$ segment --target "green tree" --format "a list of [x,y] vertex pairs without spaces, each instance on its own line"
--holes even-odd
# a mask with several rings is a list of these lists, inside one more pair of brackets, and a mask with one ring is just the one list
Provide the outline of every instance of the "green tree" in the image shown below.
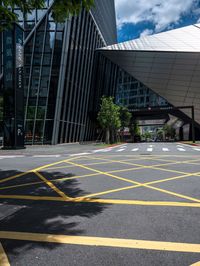
[[124,132],[124,128],[129,126],[130,124],[131,116],[132,116],[131,114],[126,107],[120,107],[120,115],[121,125],[121,129],[122,133]]
[[156,135],[159,140],[163,140],[164,133],[163,129],[159,129],[156,133]]
[[137,136],[139,137],[140,135],[140,129],[139,124],[137,120],[134,121],[134,122],[130,124],[130,128],[129,129],[132,139],[134,140],[134,137]]
[[[36,8],[40,9],[44,7],[45,1],[46,0],[22,0],[24,1],[18,0],[0,0],[0,30],[2,31],[3,29],[11,27],[12,23],[18,21],[18,16],[12,12],[13,9],[16,5],[22,12],[26,13],[29,13]],[[52,8],[52,15],[56,22],[64,22],[66,18],[70,15],[78,15],[82,8],[84,8],[88,11],[94,4],[94,0],[55,0],[53,5]]]
[[105,130],[106,134],[106,143],[109,144],[110,142],[110,132],[112,132],[112,133],[121,127],[120,114],[120,107],[115,104],[114,105],[113,98],[111,97],[107,97],[103,96],[101,100],[102,101],[101,104],[97,119],[99,123],[103,130]]
[[175,129],[170,125],[166,124],[165,124],[163,128],[164,134],[165,132],[165,137],[170,138],[174,138],[176,133]]

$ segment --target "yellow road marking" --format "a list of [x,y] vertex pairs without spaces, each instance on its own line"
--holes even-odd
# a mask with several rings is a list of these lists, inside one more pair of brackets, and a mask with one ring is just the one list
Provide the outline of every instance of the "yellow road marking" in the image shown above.
[[19,195],[0,195],[0,199],[12,199],[25,200],[46,201],[51,201],[68,202],[77,203],[75,202],[84,203],[92,203],[107,204],[128,205],[133,205],[152,206],[181,207],[185,207],[200,208],[200,203],[181,202],[161,201],[151,201],[131,200],[110,199],[103,199],[99,198],[99,199],[90,198],[86,198],[82,197],[83,198],[77,198],[65,199],[61,197],[57,197],[39,196]]
[[66,199],[70,199],[70,197],[68,197],[65,193],[60,190],[50,181],[46,179],[43,175],[36,171],[33,172],[42,180],[53,190],[59,195],[63,198]]
[[1,244],[0,242],[0,265],[3,266],[10,266],[10,264],[8,260],[7,256],[2,245]]
[[121,191],[122,190],[127,190],[136,188],[141,187],[145,185],[149,185],[154,184],[161,183],[173,180],[180,179],[186,177],[194,175],[192,174],[188,174],[186,175],[178,176],[164,179],[160,180],[153,181],[145,183],[141,183],[141,185],[137,185],[129,186],[117,189],[103,191],[98,193],[90,194],[84,196],[84,198],[97,196],[102,195],[108,194]]
[[198,262],[197,262],[189,266],[200,266],[200,261]]
[[180,194],[166,190],[154,187],[149,185],[143,184],[139,182],[135,181],[125,178],[119,177],[115,175],[105,172],[100,171],[92,168],[71,162],[68,162],[68,163],[79,167],[82,168],[96,172],[100,173],[100,174],[112,177],[116,179],[118,179],[127,182],[131,183],[152,189],[161,192],[172,195],[177,197],[186,199],[197,202],[200,202],[200,199],[198,199],[191,197]]
[[[85,164],[86,163],[82,164],[88,166],[95,165],[108,164],[112,164],[112,162],[110,162],[104,159],[101,159],[105,161],[101,162],[87,163]],[[71,165],[67,166],[63,165],[64,166],[53,167],[45,168],[45,170],[49,170],[62,169],[62,168],[65,169],[69,168],[73,168],[73,166]],[[134,159],[125,159],[127,160],[123,160],[126,161],[131,161]],[[85,158],[86,161],[88,158]]]
[[113,247],[133,249],[157,250],[162,251],[186,252],[196,253],[200,253],[200,244],[183,243],[173,242],[154,241],[142,240],[128,239],[112,238],[96,237],[80,236],[62,235],[44,234],[32,233],[16,232],[4,231],[0,231],[0,238],[6,239],[42,242],[53,243],[68,244],[79,245],[94,246]]
[[12,180],[13,179],[23,176],[29,173],[32,173],[36,171],[39,171],[46,168],[51,166],[56,165],[63,163],[66,163],[67,161],[74,160],[78,158],[80,158],[80,156],[77,157],[71,158],[70,158],[66,160],[67,159],[60,161],[56,162],[49,164],[48,164],[35,168],[22,173],[20,173],[16,175],[5,178],[0,180],[0,184],[1,183]]
[[82,199],[89,198],[102,195],[107,194],[113,193],[125,190],[127,190],[137,187],[135,186],[140,186],[138,185],[134,185],[132,186],[128,186],[121,188],[109,190],[104,191],[91,194],[90,194],[80,197],[74,199]]
[[38,196],[22,195],[0,195],[0,198],[3,199],[16,199],[31,200],[39,200],[52,201],[70,201],[66,199],[66,200],[64,198],[60,197],[56,197],[42,196]]
[[[55,182],[59,182],[64,181],[78,179],[84,177],[96,176],[100,174],[98,173],[94,173],[90,174],[87,174],[79,176],[67,177],[59,178],[55,179],[51,179],[51,181]],[[32,185],[46,183],[43,181],[34,181],[36,182],[24,183],[22,184],[9,186],[1,187],[0,190],[5,190],[5,189],[21,187]],[[108,173],[113,173],[124,172],[134,170],[140,169],[143,167],[136,167],[132,168],[129,168],[118,170],[109,171]]]
[[[150,166],[148,165],[137,164],[128,162],[120,161],[121,160],[116,160],[106,159],[105,157],[105,160],[115,163],[119,163],[123,164],[136,166],[148,169],[151,169],[164,171],[176,173],[181,174],[188,174],[188,171],[187,173],[185,172],[169,169],[161,168],[158,167],[160,166],[175,165],[180,163],[180,162],[166,163],[164,164],[158,164]],[[98,160],[98,158],[94,158],[97,160]],[[189,161],[185,161],[185,163],[187,162]],[[192,161],[194,160],[189,160]],[[183,163],[182,161],[181,164],[182,163]]]

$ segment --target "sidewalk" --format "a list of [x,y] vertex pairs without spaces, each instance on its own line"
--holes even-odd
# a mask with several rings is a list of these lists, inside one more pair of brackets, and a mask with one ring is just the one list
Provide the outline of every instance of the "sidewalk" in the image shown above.
[[195,143],[194,143],[191,141],[178,141],[181,143],[193,146],[200,146],[200,141],[195,141]]

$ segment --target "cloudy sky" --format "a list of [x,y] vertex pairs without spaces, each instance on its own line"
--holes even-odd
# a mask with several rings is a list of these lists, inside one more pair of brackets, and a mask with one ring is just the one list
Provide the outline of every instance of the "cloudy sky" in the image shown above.
[[187,25],[200,22],[200,0],[115,0],[117,21],[118,33],[118,41],[121,42],[137,38],[141,36],[148,35],[155,33],[181,27]]

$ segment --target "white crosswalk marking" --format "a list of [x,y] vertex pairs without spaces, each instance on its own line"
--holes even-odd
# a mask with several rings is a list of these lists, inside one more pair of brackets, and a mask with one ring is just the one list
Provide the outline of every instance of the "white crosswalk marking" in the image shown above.
[[169,149],[167,148],[163,148],[161,149],[165,152],[169,151]]
[[5,155],[7,156],[0,156],[0,159],[4,159],[17,158],[22,158],[26,156],[22,155],[11,155],[13,156],[9,155]]
[[123,148],[116,150],[116,152],[120,152],[126,150]]
[[200,151],[200,148],[193,148],[193,150]]
[[136,148],[132,149],[132,151],[138,151],[139,149],[140,148]]
[[46,157],[51,158],[57,158],[61,156],[59,155],[35,155],[32,157],[39,158],[48,158]]
[[178,150],[181,151],[185,151],[185,149],[177,147]]
[[148,153],[149,152],[152,152],[153,150],[153,148],[149,147],[151,148],[147,148]]

